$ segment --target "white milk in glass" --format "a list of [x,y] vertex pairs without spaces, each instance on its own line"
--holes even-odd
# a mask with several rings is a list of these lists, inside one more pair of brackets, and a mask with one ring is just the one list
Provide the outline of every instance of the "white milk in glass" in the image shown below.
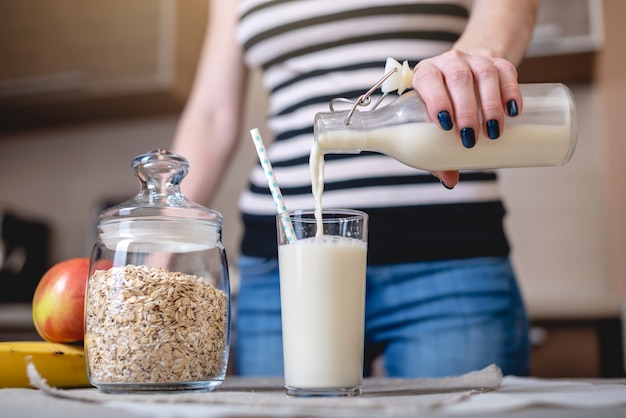
[[301,388],[336,388],[360,386],[362,381],[364,325],[365,277],[367,244],[357,239],[324,235],[299,240],[291,244],[279,246],[279,259],[283,330],[285,377],[286,386]]
[[[337,209],[333,215],[322,210],[322,196],[324,181],[324,156],[315,143],[311,151],[310,162],[313,195],[316,203],[313,217],[304,222],[315,222],[317,229],[308,229],[306,234],[302,235],[300,220],[295,219],[293,225],[299,238],[294,242],[288,244],[281,233],[278,248],[280,277],[285,383],[289,394],[334,394],[350,396],[360,393],[362,382],[365,302],[365,284],[367,257],[367,214],[361,212]],[[324,223],[338,223],[341,216],[342,228],[330,231],[324,229]],[[360,227],[353,236],[351,227],[358,223]],[[324,214],[330,218],[323,219]]]

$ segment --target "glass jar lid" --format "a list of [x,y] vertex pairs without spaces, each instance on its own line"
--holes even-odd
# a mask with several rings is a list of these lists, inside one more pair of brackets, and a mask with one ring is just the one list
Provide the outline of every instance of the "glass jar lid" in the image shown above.
[[222,216],[220,212],[207,208],[187,199],[180,190],[180,183],[189,170],[189,163],[184,157],[162,149],[156,149],[135,158],[132,163],[132,168],[141,185],[139,193],[132,198],[102,211],[98,216],[98,239],[108,248],[120,248],[119,245],[131,245],[137,251],[156,251],[178,253],[220,245],[221,238]]
[[189,171],[188,161],[183,157],[163,149],[155,149],[134,158],[131,166],[135,175],[139,180],[141,185],[139,193],[135,196],[119,204],[104,210],[98,215],[98,223],[121,218],[125,219],[157,216],[161,217],[202,220],[212,223],[217,227],[221,227],[222,221],[222,216],[220,212],[205,207],[189,200],[181,193],[180,183]]

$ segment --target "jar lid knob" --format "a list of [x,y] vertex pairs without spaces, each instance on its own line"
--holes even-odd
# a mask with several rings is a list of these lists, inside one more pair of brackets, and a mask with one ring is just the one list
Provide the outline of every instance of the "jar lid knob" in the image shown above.
[[141,183],[141,194],[146,193],[154,193],[158,195],[178,193],[180,183],[188,172],[189,168],[188,161],[183,157],[164,149],[156,149],[150,151],[145,154],[137,156],[133,161],[132,166],[134,174],[138,177]]

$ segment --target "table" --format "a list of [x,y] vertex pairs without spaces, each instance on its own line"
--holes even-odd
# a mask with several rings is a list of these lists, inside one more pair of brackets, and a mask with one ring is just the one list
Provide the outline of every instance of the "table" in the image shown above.
[[365,378],[363,396],[352,398],[289,398],[284,395],[283,382],[281,378],[256,378],[228,377],[222,386],[210,393],[164,394],[145,395],[129,394],[112,395],[100,393],[95,388],[64,390],[43,387],[39,389],[0,389],[0,417],[125,418],[137,418],[256,417],[281,417],[316,418],[326,416],[353,418],[382,417],[446,417],[451,416],[507,418],[606,417],[626,417],[626,379],[595,379],[575,380],[524,378],[509,376],[503,378],[494,365],[483,370],[456,377],[436,379],[405,379]]

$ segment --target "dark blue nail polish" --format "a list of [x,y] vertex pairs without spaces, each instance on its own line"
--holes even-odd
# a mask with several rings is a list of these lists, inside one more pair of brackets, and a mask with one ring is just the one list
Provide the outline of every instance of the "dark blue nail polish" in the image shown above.
[[441,128],[447,131],[452,129],[453,126],[451,118],[449,112],[445,111],[442,111],[438,113],[438,118]]
[[496,139],[499,137],[500,133],[499,126],[499,122],[496,120],[488,120],[486,124],[488,136],[491,139]]
[[515,100],[509,100],[511,101],[507,102],[507,112],[509,116],[517,116],[518,114],[518,109],[517,104]]
[[467,148],[471,148],[475,145],[476,141],[475,138],[475,133],[473,128],[463,128],[460,132],[463,146]]

